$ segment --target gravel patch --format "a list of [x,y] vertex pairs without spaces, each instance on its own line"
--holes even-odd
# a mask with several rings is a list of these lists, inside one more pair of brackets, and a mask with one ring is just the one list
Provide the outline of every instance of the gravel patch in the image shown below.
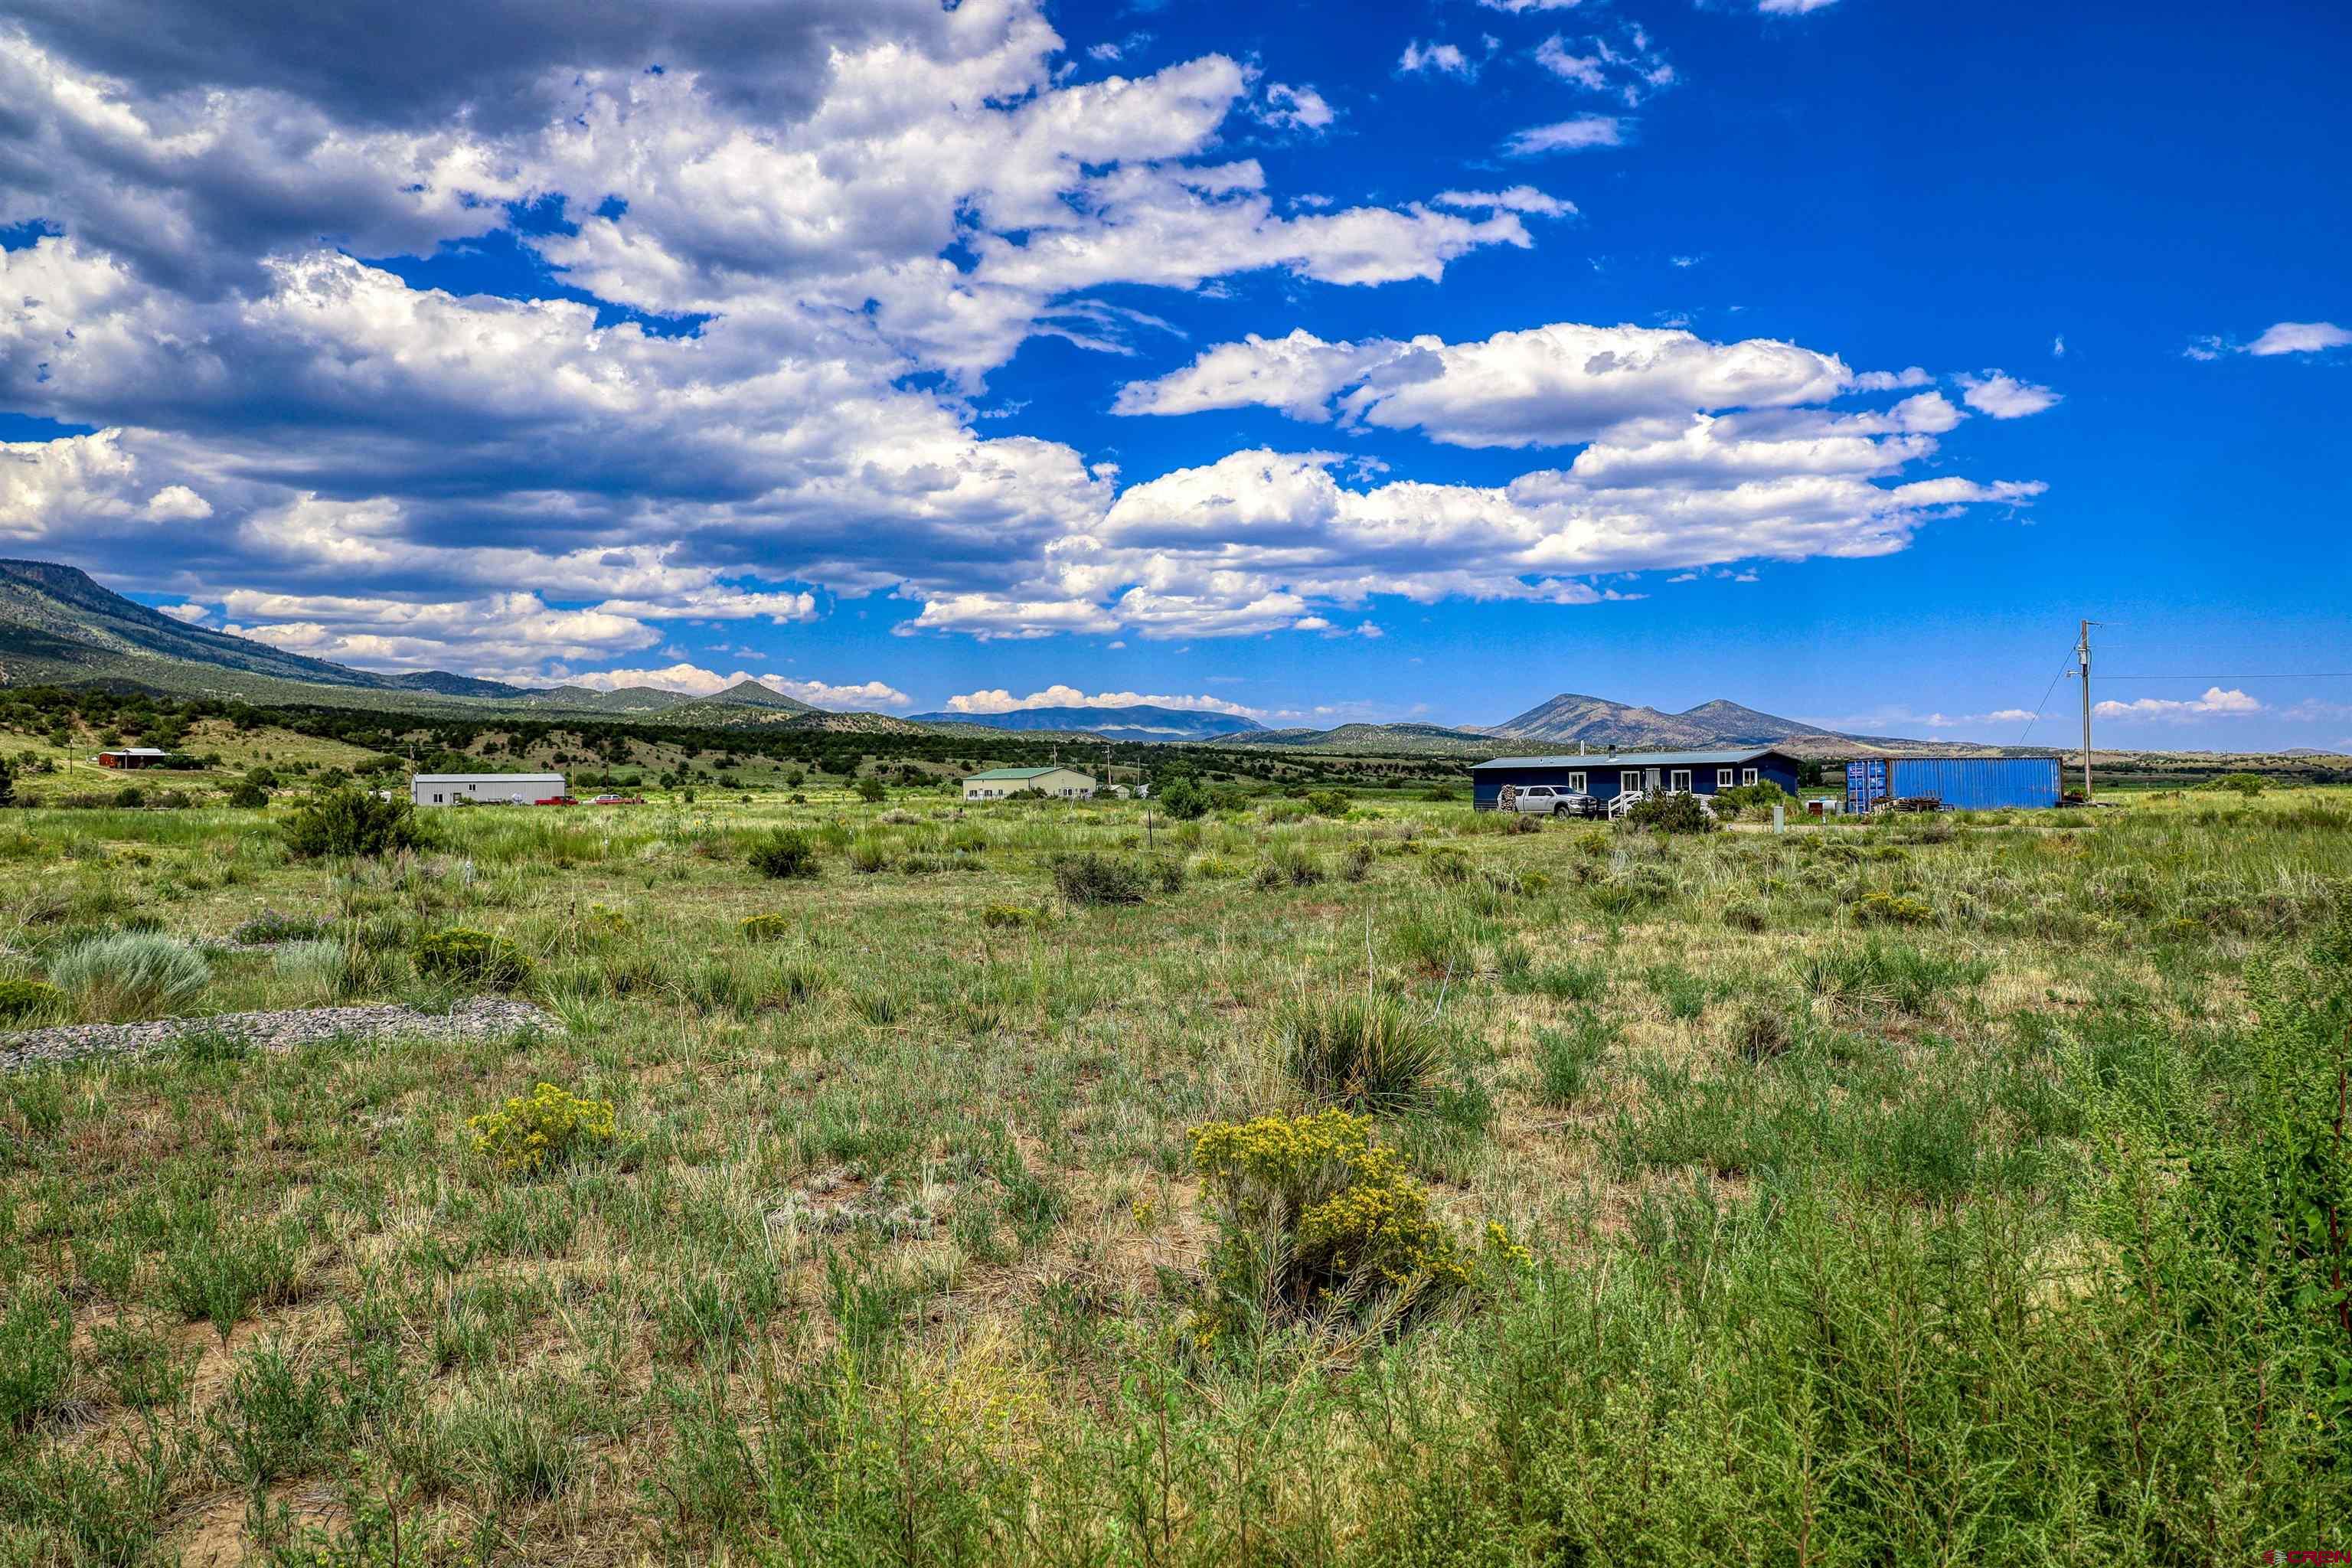
[[129,1024],[69,1026],[37,1029],[0,1039],[0,1073],[94,1056],[131,1054],[165,1047],[187,1033],[232,1035],[265,1049],[287,1049],[309,1042],[336,1037],[367,1039],[422,1035],[449,1037],[476,1037],[505,1035],[533,1027],[553,1030],[561,1026],[555,1016],[529,1003],[502,998],[479,998],[461,1003],[446,1014],[426,1013],[400,1004],[267,1011],[173,1018]]

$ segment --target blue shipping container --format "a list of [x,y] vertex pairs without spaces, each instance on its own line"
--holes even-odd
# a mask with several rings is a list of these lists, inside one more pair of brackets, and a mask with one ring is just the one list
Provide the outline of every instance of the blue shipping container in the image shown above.
[[1867,812],[1878,802],[1933,796],[1949,810],[2054,807],[2060,800],[2060,771],[2057,758],[1887,758],[1849,763],[1847,772],[1848,810]]

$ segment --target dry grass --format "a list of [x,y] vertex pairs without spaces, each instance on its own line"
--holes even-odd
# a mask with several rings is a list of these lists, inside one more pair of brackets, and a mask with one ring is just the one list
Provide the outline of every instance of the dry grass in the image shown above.
[[[699,1452],[723,1415],[747,1455],[769,1455],[811,1389],[857,1390],[856,1431],[979,1489],[1151,1430],[1136,1390],[1171,1384],[1202,1443],[1265,1441],[1310,1415],[1182,1349],[1209,1234],[1182,1152],[1187,1127],[1304,1106],[1277,1038],[1286,1009],[1377,992],[1433,1024],[1445,1044],[1430,1108],[1386,1121],[1466,1236],[1491,1220],[1592,1289],[1655,1254],[1666,1214],[1696,1190],[1730,1228],[1818,1173],[1910,1213],[1958,1211],[1984,1194],[2067,1192],[2080,1125],[2029,1091],[2066,1079],[2032,1033],[2128,1006],[2157,1028],[2212,1028],[2245,1020],[2244,961],[2325,920],[2352,873],[2343,819],[2265,827],[2325,798],[2309,791],[2222,812],[2193,799],[2102,816],[1965,823],[1938,841],[1905,826],[1746,832],[1667,846],[1573,831],[1473,833],[1466,807],[1388,805],[1286,825],[1248,812],[1156,831],[1161,852],[1238,867],[1131,905],[1056,910],[1030,928],[983,924],[989,905],[1051,906],[1054,856],[1140,854],[1137,805],[960,807],[926,795],[869,808],[835,791],[807,805],[450,814],[428,853],[350,867],[293,864],[248,813],[26,813],[0,825],[0,924],[9,973],[36,974],[68,933],[136,924],[215,942],[267,908],[315,916],[379,959],[373,995],[446,1001],[404,957],[420,932],[460,923],[499,931],[533,956],[535,995],[569,1026],[547,1038],[320,1047],[221,1064],[106,1062],[1,1086],[8,1276],[58,1280],[76,1307],[68,1414],[43,1417],[0,1465],[128,1454],[156,1432],[171,1451],[157,1496],[116,1503],[141,1551],[229,1563],[331,1536],[351,1552],[392,1499],[418,1560],[614,1561],[765,1550],[820,1561],[851,1538],[817,1530],[800,1460],[771,1456],[793,1499],[730,1513],[751,1484]],[[1244,1527],[1214,1510],[1251,1495],[1277,1538],[1373,1553],[1399,1450],[1346,1424],[1313,1426],[1317,1469],[1269,1468],[1265,1493],[1196,1492],[1182,1530],[1199,1560],[1244,1561]],[[615,1147],[533,1182],[504,1179],[471,1151],[464,1121],[543,1079],[619,1107]],[[225,1434],[250,1418],[232,1386],[271,1347],[331,1393],[328,1424],[290,1445],[257,1510]],[[171,1275],[205,1246],[234,1251],[274,1226],[295,1240],[293,1279],[238,1310],[225,1336],[172,1308]],[[147,1411],[112,1394],[92,1333],[104,1326],[194,1359],[188,1393]],[[1612,1031],[1591,1092],[1566,1107],[1543,1099],[1535,1042],[1591,1015]],[[1466,1330],[1420,1330],[1412,1370],[1441,1408],[1474,1410],[1487,1366]],[[203,1007],[241,1010],[294,999],[266,953],[221,952]],[[774,883],[742,863],[756,836],[788,824],[823,845],[822,878]],[[1260,887],[1254,868],[1292,853],[1339,861],[1358,842],[1380,847],[1364,881]],[[1,1561],[96,1560],[91,1543],[41,1522],[0,1527]],[[1258,1369],[1303,1391],[1377,1359],[1361,1345],[1320,1358],[1295,1345]],[[1857,929],[1854,900],[1873,889],[1923,900],[1935,920],[1897,932]],[[1786,1019],[1788,1052],[1753,1066],[1736,1044],[1743,1008]],[[891,870],[852,876],[844,857],[857,837],[887,842]],[[1466,854],[1475,876],[1443,884],[1423,868],[1436,847]],[[793,923],[782,941],[746,942],[740,922],[770,910]],[[941,1515],[931,1546],[876,1560],[946,1558],[961,1525]],[[2251,912],[2185,927],[2214,898]],[[827,1465],[894,1464],[860,1447]],[[992,1552],[1044,1557],[1000,1534]]]

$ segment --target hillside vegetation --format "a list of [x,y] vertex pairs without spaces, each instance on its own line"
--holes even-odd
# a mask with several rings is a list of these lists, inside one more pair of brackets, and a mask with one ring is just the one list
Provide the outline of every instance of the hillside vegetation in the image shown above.
[[2338,1302],[2347,1164],[2338,1108],[2352,1019],[2352,792],[2195,793],[2094,813],[1919,818],[1679,837],[1507,819],[1392,796],[1242,797],[1175,825],[1133,803],[961,805],[929,788],[867,800],[811,782],[803,798],[426,815],[416,850],[359,860],[289,854],[306,789],[254,810],[0,812],[0,999],[21,1023],[513,994],[550,1022],[488,1040],[323,1038],[278,1053],[199,1029],[163,1053],[0,1073],[0,1558],[9,1561],[1066,1563],[2210,1563],[2344,1542],[2352,1489],[2352,1335]]

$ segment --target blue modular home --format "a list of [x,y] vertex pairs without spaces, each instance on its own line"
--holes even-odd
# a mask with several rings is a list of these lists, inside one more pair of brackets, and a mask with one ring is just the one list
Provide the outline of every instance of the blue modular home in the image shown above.
[[1498,758],[1473,767],[1474,806],[1481,811],[1496,807],[1506,786],[1545,784],[1579,791],[1606,801],[1628,790],[1708,795],[1735,786],[1770,782],[1793,795],[1799,788],[1800,766],[1796,759],[1771,748],[1701,752],[1665,752]]

